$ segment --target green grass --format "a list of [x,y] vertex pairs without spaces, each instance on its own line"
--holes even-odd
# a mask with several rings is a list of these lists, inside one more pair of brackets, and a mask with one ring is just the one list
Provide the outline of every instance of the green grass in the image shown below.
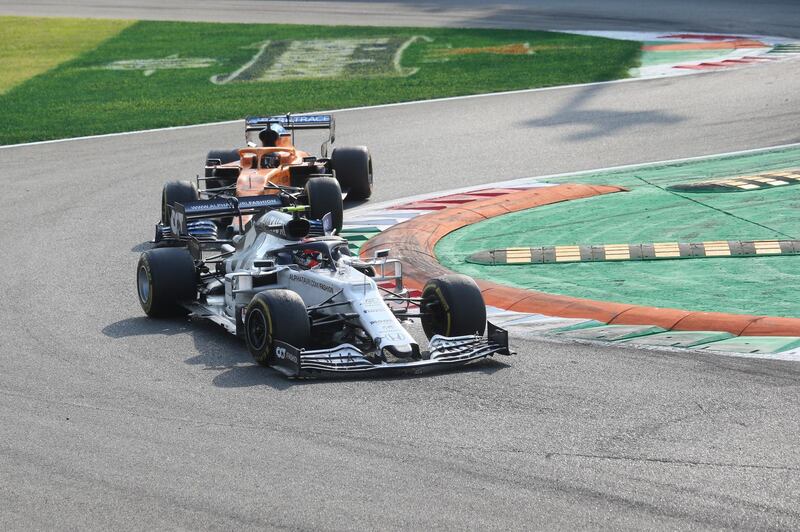
[[800,317],[800,300],[795,296],[794,287],[800,284],[800,256],[585,263],[507,266],[483,266],[466,263],[465,258],[472,253],[493,248],[553,245],[616,244],[800,238],[796,214],[800,205],[800,186],[788,186],[752,192],[684,194],[685,198],[663,190],[667,185],[798,167],[800,148],[787,148],[764,153],[564,177],[554,181],[623,185],[630,191],[545,206],[490,219],[452,233],[436,245],[437,258],[447,267],[470,275],[524,288],[591,299],[697,310]]
[[[639,43],[547,32],[459,29],[346,27],[160,22],[138,22],[89,51],[31,79],[0,96],[4,117],[0,140],[4,144],[241,118],[245,115],[310,111],[508,90],[626,78],[628,69],[638,64]],[[385,65],[371,72],[369,63],[350,65],[346,74],[330,78],[246,82],[217,85],[210,82],[211,76],[231,74],[253,58],[258,44],[268,39],[274,43],[261,58],[274,60],[290,41],[317,39],[342,39],[389,38],[399,42],[416,35],[427,37],[410,44],[402,56],[402,67],[406,72],[418,69],[413,75],[401,76]],[[175,55],[179,58],[208,58],[217,62],[204,68],[157,70],[147,77],[142,70],[109,70],[102,67],[116,61],[159,59]],[[528,42],[535,53],[528,55],[506,55],[483,53],[446,56],[447,50],[505,45]],[[27,19],[29,24],[46,24],[49,19]],[[25,23],[25,19],[14,19],[14,24]],[[0,49],[11,45],[0,43]]]
[[103,41],[115,35],[133,23],[132,21],[76,19],[65,18],[35,19],[24,17],[0,17],[0,94],[25,81],[87,51],[95,48]]

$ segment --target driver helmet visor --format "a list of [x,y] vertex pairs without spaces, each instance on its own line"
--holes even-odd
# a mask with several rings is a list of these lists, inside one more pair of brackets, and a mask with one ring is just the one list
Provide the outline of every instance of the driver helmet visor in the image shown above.
[[280,135],[278,136],[290,136],[290,132],[280,124],[278,123],[270,123],[268,127],[270,129],[274,131]]

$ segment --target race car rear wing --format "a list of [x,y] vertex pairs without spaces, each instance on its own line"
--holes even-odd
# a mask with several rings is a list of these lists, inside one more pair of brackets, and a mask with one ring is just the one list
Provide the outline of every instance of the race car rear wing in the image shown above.
[[329,114],[311,115],[296,115],[289,114],[285,115],[280,115],[264,117],[249,116],[245,119],[246,123],[246,127],[265,127],[270,124],[277,123],[289,130],[296,129],[335,129],[335,122],[333,116]]
[[299,115],[285,114],[287,115],[279,115],[263,117],[255,116],[248,116],[245,120],[245,131],[261,130],[271,124],[278,124],[292,132],[292,142],[294,145],[294,130],[300,130],[329,129],[329,138],[323,144],[321,148],[321,153],[323,157],[327,156],[327,150],[329,146],[335,142],[335,120],[333,116],[329,114]]
[[188,224],[191,220],[215,218],[253,214],[266,210],[277,209],[283,207],[283,199],[277,195],[258,195],[260,196],[236,197],[228,196],[211,199],[180,203],[176,202],[171,206],[170,215],[170,227],[172,234],[178,237],[188,235]]

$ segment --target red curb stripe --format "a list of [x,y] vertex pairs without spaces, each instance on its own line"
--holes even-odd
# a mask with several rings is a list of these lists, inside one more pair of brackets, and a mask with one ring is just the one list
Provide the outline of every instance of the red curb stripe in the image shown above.
[[[446,208],[422,215],[392,227],[370,239],[361,248],[361,256],[369,257],[376,249],[391,248],[393,255],[403,261],[405,282],[409,289],[420,290],[428,279],[452,272],[440,264],[435,257],[434,248],[437,242],[446,235],[460,228],[492,217],[554,203],[625,191],[622,187],[596,185],[564,184],[550,187],[532,188]],[[562,317],[592,319],[610,324],[643,325],[656,325],[666,329],[726,331],[737,335],[760,336],[800,336],[800,319],[694,311],[591,300],[511,287],[476,278],[487,304],[508,310]]]

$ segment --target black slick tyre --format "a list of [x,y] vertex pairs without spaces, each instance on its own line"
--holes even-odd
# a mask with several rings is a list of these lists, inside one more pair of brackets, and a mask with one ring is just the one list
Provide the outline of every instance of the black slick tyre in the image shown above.
[[138,262],[136,278],[139,301],[145,313],[151,317],[167,317],[179,315],[186,313],[179,303],[194,300],[197,295],[196,271],[194,261],[188,250],[184,248],[155,248],[142,253]]
[[331,156],[331,167],[342,188],[348,191],[348,200],[366,200],[371,196],[373,184],[373,173],[371,156],[367,147],[363,146],[355,147],[342,147],[334,149]]
[[[206,160],[205,177],[207,178],[214,177],[214,168],[208,166],[208,161],[212,160],[219,160],[221,164],[227,164],[239,160],[240,158],[238,149],[232,150],[212,150],[207,153]],[[217,179],[213,180],[207,180],[205,188],[210,189],[218,188],[232,184],[236,180],[228,179]]]
[[182,203],[199,200],[199,193],[194,182],[177,180],[165,183],[162,192],[162,199],[161,220],[164,225],[169,225],[170,221],[170,214],[168,206],[172,206],[175,202]]
[[480,290],[474,281],[470,277],[459,274],[449,274],[429,280],[423,288],[421,307],[422,315],[421,320],[426,336],[430,338],[437,334],[445,336],[480,335],[484,334],[486,323],[486,308]]
[[341,189],[339,183],[336,179],[328,177],[315,177],[308,180],[305,186],[305,191],[310,209],[309,218],[315,220],[321,220],[327,213],[331,213],[334,229],[340,234],[343,223],[343,205]]
[[256,294],[248,305],[245,315],[244,328],[244,334],[248,350],[259,365],[267,366],[275,346],[275,341],[281,341],[289,344],[297,348],[307,348],[310,338],[310,324],[305,304],[298,294],[292,291],[283,289],[273,289]]

